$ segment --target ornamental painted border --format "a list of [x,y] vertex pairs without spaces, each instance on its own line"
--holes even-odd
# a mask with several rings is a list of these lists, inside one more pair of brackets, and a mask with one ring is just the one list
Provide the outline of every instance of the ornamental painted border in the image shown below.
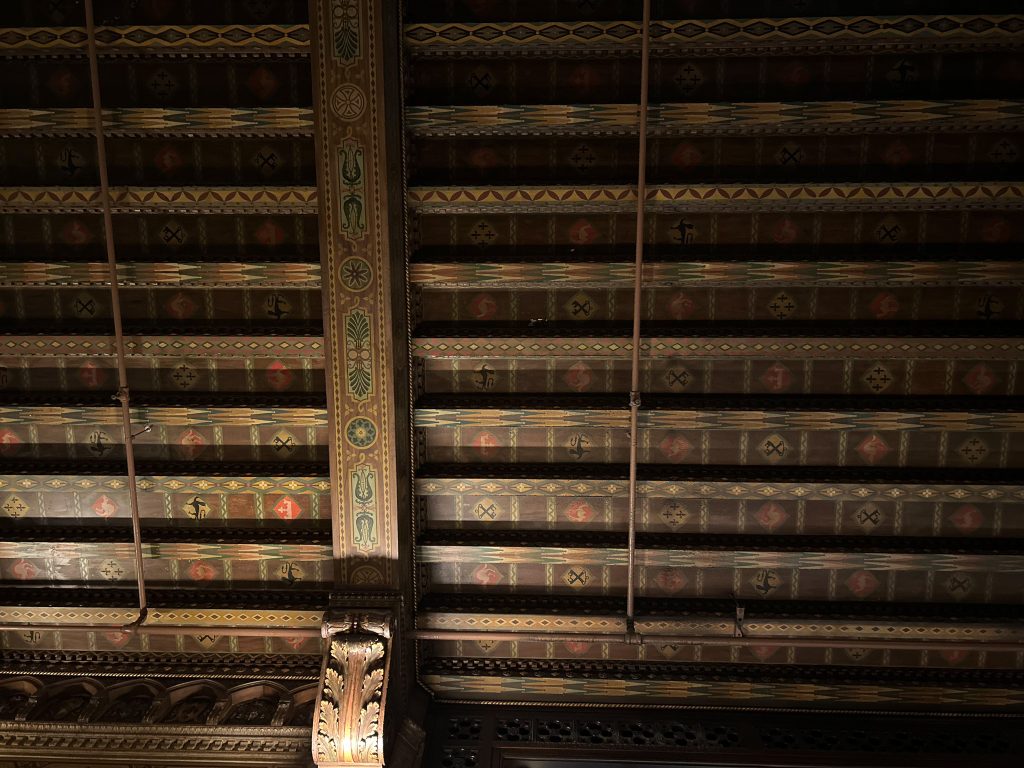
[[397,586],[397,573],[393,563],[397,556],[395,449],[393,429],[394,394],[391,322],[389,248],[387,233],[383,51],[379,9],[367,0],[322,0],[312,4],[310,25],[315,79],[316,147],[318,154],[322,275],[325,297],[325,340],[328,351],[328,382],[332,436],[332,509],[337,583],[353,586]]

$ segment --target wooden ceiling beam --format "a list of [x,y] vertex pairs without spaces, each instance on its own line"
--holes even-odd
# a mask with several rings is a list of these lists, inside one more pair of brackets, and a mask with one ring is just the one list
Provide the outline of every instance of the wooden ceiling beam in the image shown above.
[[[288,54],[309,54],[310,28],[305,24],[273,24],[255,25],[232,24],[228,25],[167,25],[99,26],[95,29],[99,55],[128,54],[188,53],[195,54],[244,53],[269,55]],[[57,53],[83,56],[87,34],[86,27],[14,27],[0,29],[0,55],[51,54]]]
[[[876,336],[865,336],[863,323],[851,326],[847,338],[823,335],[822,323],[802,335],[788,335],[773,327],[770,335],[757,336],[742,333],[719,335],[723,327],[704,326],[692,336],[646,335],[641,357],[648,359],[686,357],[691,359],[708,358],[842,359],[865,360],[869,359],[1018,360],[1024,353],[1024,339],[1003,335],[999,327],[990,325],[992,336],[930,337],[935,324],[921,324],[913,336],[880,333]],[[554,357],[571,357],[575,359],[628,359],[631,348],[628,332],[613,336],[599,332],[580,336],[578,323],[575,334],[553,337],[505,334],[481,337],[462,327],[458,334],[432,335],[433,328],[420,328],[410,342],[414,356],[435,359],[484,359],[489,358],[546,359]],[[905,325],[893,330],[910,331]]]
[[[779,54],[834,54],[840,52],[966,50],[1020,46],[1019,32],[1024,28],[1024,17],[1017,15],[907,15],[879,17],[861,16],[842,17],[834,16],[787,18],[655,20],[652,26],[652,51],[659,55],[717,55],[740,52],[744,55]],[[480,58],[489,54],[512,55],[570,55],[584,53],[637,56],[641,41],[641,24],[635,20],[577,21],[444,22],[406,24],[404,32],[405,47],[412,56],[471,54]]]
[[[743,261],[719,260],[709,257],[669,262],[649,262],[644,265],[644,288],[685,288],[797,286],[827,287],[872,286],[885,287],[906,286],[911,287],[989,285],[994,283],[1011,286],[1024,286],[1024,265],[1015,260],[979,260],[965,259],[931,261],[927,259],[874,259],[852,256],[848,259],[826,258],[820,261],[757,258]],[[409,283],[428,289],[516,289],[562,287],[625,287],[631,284],[633,264],[626,261],[559,262],[555,261],[526,262],[511,259],[507,261],[453,262],[417,262],[410,265]],[[0,267],[0,282],[6,273],[17,272],[17,266]]]
[[[247,187],[228,186],[208,187],[130,187],[110,187],[111,209],[113,214],[146,214],[165,215],[169,213],[215,214],[242,213],[249,214],[272,213],[313,214],[317,212],[316,188],[301,186]],[[92,187],[0,187],[0,214],[98,213],[102,211],[100,189]]]
[[[297,137],[311,137],[313,132],[313,109],[293,107],[243,108],[198,107],[186,108],[145,107],[141,108],[104,108],[104,134],[110,137],[233,137],[241,138],[282,136]],[[84,108],[14,108],[0,110],[0,137],[92,136],[94,132],[89,110]]]
[[[932,133],[998,131],[1017,131],[1024,128],[1024,101],[1009,99],[980,99],[918,100],[896,99],[888,100],[823,101],[691,102],[650,104],[648,136],[652,137],[778,135],[809,135],[847,133]],[[571,136],[633,136],[638,132],[636,104],[588,104],[460,105],[409,105],[406,109],[406,129],[413,138],[447,138]],[[37,117],[32,110],[10,110],[0,113],[0,129],[48,120],[45,110]]]
[[[685,208],[688,212],[803,211],[870,211],[1013,210],[1024,208],[1024,183],[993,180],[965,182],[818,182],[779,184],[696,183],[684,186],[654,185],[646,189],[646,209],[650,212],[675,212]],[[426,215],[502,213],[573,213],[587,211],[630,213],[636,210],[637,198],[636,187],[627,185],[574,185],[568,186],[411,186],[406,196],[410,210]],[[6,191],[0,189],[0,205]]]

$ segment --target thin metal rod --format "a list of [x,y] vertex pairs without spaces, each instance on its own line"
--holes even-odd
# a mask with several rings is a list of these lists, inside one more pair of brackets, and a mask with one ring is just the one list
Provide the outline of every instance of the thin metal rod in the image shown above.
[[642,280],[644,250],[647,144],[647,123],[649,80],[650,10],[650,0],[643,0],[642,40],[639,117],[639,137],[635,255],[631,380],[629,400],[630,417],[629,487],[627,571],[627,607],[626,611],[627,631],[632,632],[635,612],[634,600],[635,584],[637,485],[638,443],[638,419],[640,404],[640,360]]
[[128,478],[128,487],[133,535],[135,564],[140,614],[144,617],[147,608],[140,520],[127,371],[126,358],[111,208],[110,191],[105,143],[93,4],[93,0],[85,0],[88,54],[93,102],[93,115],[96,135],[97,157],[101,194],[112,311],[118,372],[118,388],[115,398],[120,404]]
[[8,624],[0,625],[0,632],[13,631],[58,631],[113,632],[144,635],[171,635],[203,633],[225,636],[290,638],[295,637],[322,637],[321,628],[253,627],[232,627],[185,625],[164,625],[78,624],[71,622],[67,623]]
[[619,633],[535,633],[444,630],[418,630],[411,631],[411,637],[416,640],[431,641],[558,642],[614,643],[623,644],[668,644],[692,646],[754,647],[858,648],[863,649],[896,649],[922,651],[983,651],[1016,652],[1024,651],[1024,643],[972,641],[939,641],[813,638],[741,637],[653,634],[635,632]]

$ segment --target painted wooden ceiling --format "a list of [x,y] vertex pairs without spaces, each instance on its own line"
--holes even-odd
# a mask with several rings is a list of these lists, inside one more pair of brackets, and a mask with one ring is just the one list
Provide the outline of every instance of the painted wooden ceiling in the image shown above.
[[[1024,274],[1015,255],[1023,239],[1024,21],[1014,3],[918,3],[682,0],[653,2],[642,334],[635,626],[640,635],[703,638],[701,642],[614,643],[584,638],[626,632],[628,424],[641,32],[639,3],[622,0],[411,0],[404,6],[402,71],[376,87],[403,105],[405,218],[412,399],[411,441],[416,625],[420,631],[530,632],[529,640],[420,640],[417,678],[438,700],[1020,713],[1022,652],[963,648],[967,643],[1023,641],[1024,432],[1017,367],[1024,351]],[[305,2],[96,0],[104,120],[133,409],[144,548],[152,623],[318,628],[335,576],[328,413],[318,213],[309,17]],[[130,622],[137,616],[124,443],[115,403],[116,367],[81,5],[58,1],[0,6],[0,47],[15,65],[0,67],[0,325],[0,576],[6,621]],[[177,664],[229,653],[270,679],[320,664],[316,639],[236,636],[221,632],[137,636],[75,629],[2,633],[7,659],[33,660],[41,650],[174,654]],[[284,723],[306,705],[303,692],[273,717]],[[379,551],[397,557],[399,534],[389,529]],[[578,634],[581,640],[544,641],[542,633]],[[337,227],[362,226],[342,209]],[[363,104],[334,103],[339,118]],[[399,337],[393,371],[406,369]],[[367,436],[350,434],[352,456]]]
[[[1008,4],[800,2],[653,2],[642,325],[635,627],[641,635],[705,637],[706,642],[602,643],[600,634],[626,632],[630,362],[641,58],[640,2],[408,2],[404,30],[408,232],[415,409],[418,624],[428,630],[527,632],[534,636],[432,640],[420,643],[420,679],[442,700],[713,706],[1020,711],[1020,652],[910,647],[905,641],[1021,640],[1024,429],[1019,398],[1024,274],[1016,257],[1024,232],[1021,16]],[[874,648],[843,646],[849,641],[884,640]],[[582,638],[544,642],[544,632]]]
[[[306,2],[178,3],[96,0],[100,79],[132,414],[146,580],[155,623],[212,625],[208,632],[144,636],[75,630],[6,632],[2,644],[13,652],[40,650],[319,655],[316,639],[230,636],[215,625],[318,627],[332,573],[329,469],[308,12]],[[123,431],[116,401],[117,373],[83,5],[70,2],[5,3],[0,11],[5,63],[0,69],[0,176],[0,240],[0,517],[3,527],[0,562],[5,622],[130,623],[134,617],[135,570]]]

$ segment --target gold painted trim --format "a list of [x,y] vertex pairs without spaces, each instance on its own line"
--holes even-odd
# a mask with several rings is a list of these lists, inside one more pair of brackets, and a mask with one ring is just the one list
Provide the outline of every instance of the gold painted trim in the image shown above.
[[[110,189],[112,209],[114,213],[270,213],[281,212],[313,214],[317,212],[317,199],[315,187],[289,187],[114,187]],[[100,189],[88,187],[1,187],[0,192],[0,213],[96,213],[102,210]]]

